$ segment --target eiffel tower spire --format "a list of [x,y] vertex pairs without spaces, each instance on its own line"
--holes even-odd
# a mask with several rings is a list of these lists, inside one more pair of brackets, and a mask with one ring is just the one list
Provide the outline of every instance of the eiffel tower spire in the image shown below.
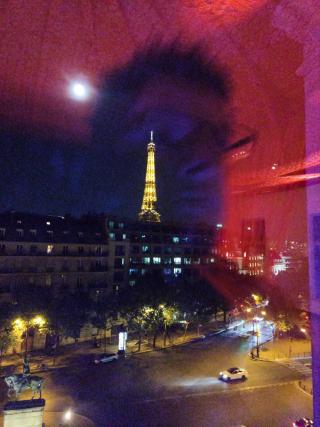
[[156,210],[157,197],[156,193],[155,172],[155,144],[153,140],[153,132],[151,130],[150,141],[147,147],[147,154],[148,152],[145,184],[143,199],[140,213],[139,214],[139,220],[146,222],[160,222],[160,214]]

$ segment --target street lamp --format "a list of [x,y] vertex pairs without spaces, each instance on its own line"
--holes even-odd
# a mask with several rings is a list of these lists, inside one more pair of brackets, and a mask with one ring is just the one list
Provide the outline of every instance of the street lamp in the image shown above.
[[63,424],[59,424],[60,427],[66,427],[70,426],[69,422],[72,420],[73,413],[71,409],[69,409],[64,412],[62,417],[63,421]]
[[261,334],[259,330],[257,330],[256,335],[256,350],[257,358],[259,358],[260,349],[259,348],[260,343],[259,342],[259,338]]
[[69,409],[64,413],[63,417],[64,421],[70,421],[72,418],[72,413],[71,409]]

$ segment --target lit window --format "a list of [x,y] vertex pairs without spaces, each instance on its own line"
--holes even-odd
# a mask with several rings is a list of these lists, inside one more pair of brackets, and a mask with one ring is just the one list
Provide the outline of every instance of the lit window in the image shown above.
[[48,221],[47,220],[46,225],[51,225],[50,221]]
[[143,264],[150,264],[150,257],[144,257],[143,260]]
[[159,257],[153,257],[153,264],[161,264],[161,258]]
[[177,276],[181,274],[182,273],[182,269],[180,268],[174,268],[174,275]]
[[142,252],[144,253],[148,253],[150,250],[150,246],[146,245],[143,245],[142,248]]
[[180,241],[179,237],[175,236],[174,236],[172,238],[173,243],[179,243],[179,239]]
[[109,233],[109,236],[110,240],[115,240],[115,233]]
[[47,245],[47,254],[51,254],[53,251],[53,245]]
[[195,258],[193,262],[195,264],[200,264],[200,258]]
[[174,264],[178,265],[181,264],[181,257],[174,257]]
[[108,225],[110,229],[113,229],[114,227],[114,221],[109,221]]
[[191,264],[191,258],[184,258],[184,264]]
[[123,241],[124,240],[125,240],[127,236],[125,235],[127,234],[122,234]]

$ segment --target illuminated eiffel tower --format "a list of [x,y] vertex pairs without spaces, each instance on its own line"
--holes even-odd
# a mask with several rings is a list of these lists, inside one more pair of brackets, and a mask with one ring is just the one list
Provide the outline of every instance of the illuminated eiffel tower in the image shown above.
[[160,214],[156,210],[157,197],[156,193],[155,172],[155,144],[153,140],[153,131],[151,131],[151,136],[150,141],[147,147],[147,154],[148,152],[145,184],[143,199],[140,213],[139,214],[139,220],[146,222],[160,222]]

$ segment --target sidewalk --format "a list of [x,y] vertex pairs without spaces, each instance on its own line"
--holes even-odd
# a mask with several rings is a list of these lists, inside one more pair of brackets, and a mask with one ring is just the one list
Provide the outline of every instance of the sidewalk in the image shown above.
[[[142,341],[140,351],[138,351],[138,339],[129,339],[127,343],[126,355],[134,355],[147,352],[163,350],[163,349],[186,344],[194,341],[203,339],[208,336],[225,331],[228,328],[232,328],[236,326],[232,324],[226,327],[222,321],[211,321],[203,325],[198,329],[191,328],[185,332],[182,328],[170,333],[166,340],[166,346],[164,346],[164,340],[162,334],[157,337],[156,346],[154,349],[152,345],[152,338]],[[28,355],[31,360],[30,365],[31,373],[40,373],[46,370],[50,370],[67,366],[71,363],[73,358],[94,355],[105,352],[105,346],[102,344],[100,348],[95,348],[91,340],[84,342],[60,347],[54,363],[53,356],[48,356],[42,351],[35,351]],[[22,354],[4,356],[0,371],[0,376],[7,375],[14,373],[22,372]],[[117,352],[118,348],[117,337],[113,336],[113,343],[107,343],[106,348],[106,353],[112,353]]]
[[311,366],[312,362],[311,355],[311,342],[307,340],[290,339],[287,338],[283,339],[279,339],[268,342],[262,345],[260,353],[260,360],[265,361],[274,361],[304,376],[304,380],[299,381],[299,386],[310,394],[312,389],[312,371]]
[[266,358],[270,360],[293,359],[304,359],[311,358],[311,340],[296,339],[282,338],[272,340],[266,343],[261,346],[261,358]]
[[[64,426],[73,427],[95,427],[95,425],[92,421],[87,418],[77,414],[73,413],[70,421],[66,422],[63,417],[64,417],[64,412],[47,412],[45,409],[44,414],[44,427],[60,427]],[[3,417],[4,416],[0,415],[0,426],[4,425],[3,424]]]
[[50,412],[44,411],[44,426],[47,427],[58,427],[62,426],[75,427],[95,427],[95,425],[92,421],[87,418],[77,414],[73,413],[71,417],[70,421],[64,421],[64,413],[62,412]]

